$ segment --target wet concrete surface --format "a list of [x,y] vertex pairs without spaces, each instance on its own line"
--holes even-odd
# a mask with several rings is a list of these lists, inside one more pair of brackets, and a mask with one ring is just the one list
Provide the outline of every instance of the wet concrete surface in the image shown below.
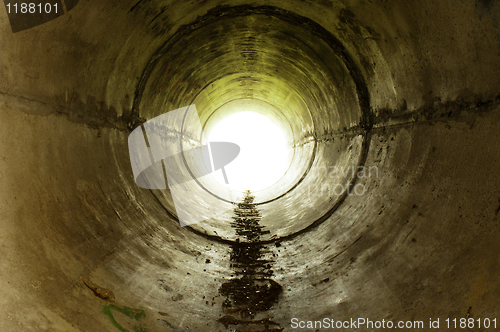
[[230,259],[231,263],[230,267],[235,275],[220,287],[219,293],[227,298],[223,303],[223,308],[226,315],[217,320],[226,326],[253,326],[252,331],[283,331],[279,324],[274,322],[269,318],[263,318],[268,310],[277,302],[282,291],[282,286],[272,279],[273,273],[272,266],[277,255],[266,245],[260,244],[260,235],[267,233],[260,224],[261,216],[257,206],[253,204],[255,196],[249,190],[242,202],[238,203],[234,210],[234,215],[231,225],[235,230],[238,237],[235,243],[230,246],[231,250]]

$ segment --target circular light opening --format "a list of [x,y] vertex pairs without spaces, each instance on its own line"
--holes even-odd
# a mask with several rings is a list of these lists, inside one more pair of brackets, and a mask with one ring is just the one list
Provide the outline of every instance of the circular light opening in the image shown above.
[[[227,186],[233,190],[250,190],[254,192],[267,188],[278,182],[286,172],[289,166],[291,154],[290,146],[282,129],[269,118],[261,114],[250,111],[241,111],[224,118],[214,125],[206,137],[209,142],[231,142],[240,145],[240,153],[237,158],[225,167],[228,182]],[[226,185],[222,172],[216,172],[211,174],[222,184]]]

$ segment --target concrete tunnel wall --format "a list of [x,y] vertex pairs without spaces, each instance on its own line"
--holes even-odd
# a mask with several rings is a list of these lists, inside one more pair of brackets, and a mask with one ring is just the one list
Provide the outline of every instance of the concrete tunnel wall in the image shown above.
[[[220,287],[235,275],[229,259],[233,236],[226,224],[183,228],[166,213],[172,205],[167,193],[140,189],[134,184],[127,145],[128,133],[140,123],[164,112],[157,105],[172,109],[197,102],[203,122],[230,98],[259,98],[282,110],[294,130],[294,142],[298,149],[311,140],[317,145],[313,164],[297,187],[262,208],[263,222],[273,232],[263,237],[268,255],[275,254],[272,279],[283,287],[277,303],[254,318],[273,321],[269,329],[291,331],[290,318],[305,320],[367,318],[374,320],[421,320],[455,318],[496,318],[500,308],[498,218],[500,209],[499,170],[500,5],[492,1],[414,1],[410,2],[364,1],[199,1],[116,1],[82,2],[60,18],[28,30],[12,33],[5,10],[1,12],[0,91],[1,118],[0,193],[2,264],[0,330],[5,331],[112,331],[141,329],[147,331],[191,330],[196,331],[259,330],[257,326],[216,321],[225,315]],[[355,180],[367,188],[364,195],[306,197],[307,188],[318,185],[320,166],[347,165],[377,166],[378,175]],[[153,56],[177,35],[184,42],[182,66],[172,66],[172,76],[144,76]],[[276,34],[290,32],[291,38],[272,43],[263,25]],[[176,59],[173,46],[161,56]],[[160,91],[148,90],[156,78]],[[301,171],[307,160],[295,159]],[[292,167],[289,178],[299,179]],[[206,85],[212,79],[216,87]]]

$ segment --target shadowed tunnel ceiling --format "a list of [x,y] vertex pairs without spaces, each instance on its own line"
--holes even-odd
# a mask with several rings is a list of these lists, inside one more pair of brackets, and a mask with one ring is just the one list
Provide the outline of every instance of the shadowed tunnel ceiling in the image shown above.
[[[1,331],[293,331],[293,317],[299,321],[348,320],[362,317],[375,321],[423,321],[428,329],[429,319],[448,318],[500,319],[500,251],[499,234],[500,195],[498,170],[500,166],[500,4],[493,1],[386,1],[378,0],[312,1],[69,1],[67,13],[43,24],[14,33],[5,10],[0,10],[0,173]],[[130,131],[161,114],[194,104],[206,132],[239,109],[255,108],[284,130],[290,149],[288,169],[273,186],[247,195],[238,191],[234,199],[224,196],[223,186],[210,179],[189,182],[190,195],[179,197],[187,207],[210,206],[206,194],[228,208],[219,217],[181,228],[170,190],[138,188],[132,172],[128,143]],[[185,144],[204,144],[201,134],[187,124]],[[259,125],[251,130],[259,135]]]

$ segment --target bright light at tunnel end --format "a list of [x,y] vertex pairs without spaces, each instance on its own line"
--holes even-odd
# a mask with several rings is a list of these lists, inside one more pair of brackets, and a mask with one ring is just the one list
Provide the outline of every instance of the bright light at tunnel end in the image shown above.
[[[291,149],[283,130],[268,117],[256,112],[243,110],[219,120],[207,134],[207,142],[229,142],[237,144],[241,149],[238,157],[224,168],[229,182],[228,186],[231,190],[240,191],[250,190],[254,192],[268,188],[280,180],[288,169]],[[226,184],[222,172],[211,173],[222,184]]]
[[[175,207],[178,218],[182,226],[188,225],[212,218],[224,212],[228,208],[216,197],[209,194],[200,186],[196,185],[194,180],[209,175],[215,178],[224,190],[228,191],[230,197],[248,190],[255,192],[268,188],[280,180],[287,171],[290,163],[291,150],[284,131],[268,117],[257,112],[243,110],[222,118],[211,126],[209,132],[203,131],[195,104],[165,113],[150,120],[133,130],[128,139],[130,158],[135,181],[139,187],[149,189],[164,189],[169,188]],[[192,145],[188,148],[179,143],[179,138],[184,135],[170,135],[169,132],[183,133],[186,122],[190,124],[188,132],[202,133],[200,145]],[[203,203],[196,206],[186,206],[186,197],[198,197]],[[186,161],[191,161],[191,166],[187,167]]]

